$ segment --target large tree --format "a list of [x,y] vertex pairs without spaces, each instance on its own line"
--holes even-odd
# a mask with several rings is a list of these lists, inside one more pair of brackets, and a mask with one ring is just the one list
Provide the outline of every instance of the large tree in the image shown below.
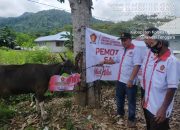
[[10,28],[6,26],[2,28],[0,28],[0,46],[4,46],[12,49],[14,48],[16,44],[15,39],[16,36],[14,31]]
[[[92,17],[91,8],[92,10],[92,0],[69,0],[69,3],[71,8],[71,12],[73,28],[73,36],[74,48],[73,48],[75,57],[77,54],[81,60],[80,64],[81,68],[81,76],[82,74],[81,80],[81,84],[79,88],[77,88],[78,93],[77,94],[76,98],[78,102],[79,105],[83,106],[88,105],[95,106],[99,106],[99,101],[100,103],[99,96],[100,98],[100,93],[97,93],[98,88],[94,86],[88,87],[90,86],[86,84],[86,74],[85,67],[86,69],[85,62],[85,39],[85,28],[90,26],[90,21]],[[59,0],[57,1],[64,2],[64,0],[63,0]]]

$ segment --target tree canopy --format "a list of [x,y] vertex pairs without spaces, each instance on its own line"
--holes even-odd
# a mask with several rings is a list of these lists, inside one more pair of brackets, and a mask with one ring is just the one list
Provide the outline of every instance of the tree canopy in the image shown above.
[[0,46],[4,46],[12,49],[14,48],[16,44],[15,39],[16,35],[15,37],[15,32],[11,29],[8,27],[6,26],[0,29]]

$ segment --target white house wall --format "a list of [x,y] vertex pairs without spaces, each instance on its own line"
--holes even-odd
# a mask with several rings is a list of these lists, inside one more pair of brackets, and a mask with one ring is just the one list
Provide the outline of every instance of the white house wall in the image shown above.
[[51,52],[63,52],[67,51],[67,48],[63,46],[56,46],[56,42],[46,42],[46,46],[50,49]]
[[56,46],[56,42],[55,41],[53,42],[41,42],[37,44],[42,47],[43,46],[45,46],[49,48],[50,52],[63,52],[67,51],[67,48],[63,46]]
[[174,39],[170,39],[170,46],[172,49],[173,50],[180,50],[180,35],[178,35],[174,37],[176,38]]

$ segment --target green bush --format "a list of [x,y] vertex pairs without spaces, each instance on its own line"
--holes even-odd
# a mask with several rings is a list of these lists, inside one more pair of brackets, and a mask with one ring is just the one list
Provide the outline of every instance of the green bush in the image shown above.
[[12,118],[14,115],[15,111],[11,108],[10,108],[7,106],[1,103],[0,104],[0,120]]
[[25,58],[25,63],[48,63],[48,57],[49,53],[46,51],[28,51],[27,53],[26,51]]
[[5,51],[12,50],[10,48],[3,46],[1,47],[0,48],[2,50],[7,50]]
[[66,121],[66,129],[69,130],[75,130],[75,128],[73,122],[71,118],[68,118]]
[[15,105],[21,102],[22,101],[26,101],[31,99],[32,94],[19,94],[21,95],[16,95],[5,97],[4,98],[4,104],[9,105]]
[[3,64],[23,64],[24,60],[24,56],[23,53],[19,53],[15,51],[10,50],[6,51],[8,50],[0,50],[0,63]]
[[74,57],[73,52],[71,51],[67,51],[66,54],[68,59],[72,61],[73,61]]

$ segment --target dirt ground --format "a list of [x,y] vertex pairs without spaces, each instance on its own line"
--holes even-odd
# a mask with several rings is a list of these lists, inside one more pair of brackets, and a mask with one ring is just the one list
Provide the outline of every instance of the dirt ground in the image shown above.
[[[30,107],[30,101],[26,101],[19,103],[16,107],[16,114],[13,118],[8,121],[4,122],[4,124],[0,129],[9,130],[34,130],[38,129],[42,130],[145,130],[145,122],[142,110],[140,104],[140,98],[138,98],[137,103],[137,127],[129,129],[126,125],[127,121],[127,114],[125,120],[119,120],[112,114],[116,110],[116,106],[114,96],[114,87],[104,87],[102,90],[102,105],[101,109],[83,108],[73,104],[73,98],[54,98],[50,101],[46,101],[45,107],[48,113],[49,117],[46,122],[42,122],[40,115],[36,112],[35,107]],[[178,91],[175,98],[175,102],[172,117],[170,122],[171,130],[180,130],[180,91]],[[125,107],[126,113],[127,113],[127,104]]]

